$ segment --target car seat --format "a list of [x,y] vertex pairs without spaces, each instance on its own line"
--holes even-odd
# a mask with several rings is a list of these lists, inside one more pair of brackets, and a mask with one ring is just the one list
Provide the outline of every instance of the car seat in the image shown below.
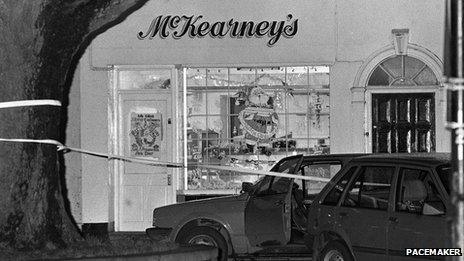
[[415,180],[404,180],[403,185],[403,199],[401,203],[405,205],[406,209],[411,212],[421,212],[424,202],[427,197],[427,190],[425,185],[423,181],[417,179]]

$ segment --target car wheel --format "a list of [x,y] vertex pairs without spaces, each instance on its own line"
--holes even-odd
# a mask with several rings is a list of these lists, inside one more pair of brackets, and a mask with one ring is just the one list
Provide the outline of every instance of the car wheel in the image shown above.
[[180,236],[179,242],[182,243],[194,245],[202,245],[213,246],[218,248],[218,261],[226,261],[228,256],[228,246],[226,241],[222,235],[218,231],[214,229],[209,227],[199,226],[200,227],[195,227]]
[[343,244],[338,241],[330,241],[326,246],[321,253],[319,259],[321,261],[353,261],[353,259],[350,252]]

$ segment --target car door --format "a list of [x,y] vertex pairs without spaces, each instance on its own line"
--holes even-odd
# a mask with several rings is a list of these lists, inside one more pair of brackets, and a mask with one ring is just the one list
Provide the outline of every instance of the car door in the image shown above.
[[[388,252],[391,260],[417,260],[417,258],[409,257],[405,256],[405,248],[445,248],[447,243],[446,207],[447,195],[438,184],[438,180],[434,174],[429,169],[414,167],[401,167],[399,173],[396,187],[394,211],[392,211],[389,218],[388,241]],[[422,256],[423,259],[436,259],[441,260],[437,257],[428,257]]]
[[[256,189],[251,193],[245,209],[245,231],[251,245],[254,246],[277,245],[284,245],[290,240],[291,226],[291,187],[294,179],[272,176],[265,176],[257,185]],[[299,170],[303,156],[299,155],[282,159],[271,171],[283,173],[293,174]]]
[[391,186],[396,168],[392,166],[363,165],[359,169],[343,194],[338,210],[339,222],[343,231],[346,233],[349,243],[352,247],[356,260],[387,260],[386,250],[387,240],[386,234],[387,226],[389,200],[391,196]]

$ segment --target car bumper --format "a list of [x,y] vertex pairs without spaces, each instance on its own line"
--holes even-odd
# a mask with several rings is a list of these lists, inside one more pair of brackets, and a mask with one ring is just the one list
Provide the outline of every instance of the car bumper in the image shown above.
[[171,228],[151,227],[153,228],[150,228],[146,229],[146,233],[150,239],[157,241],[167,241],[169,240],[169,236],[173,229]]

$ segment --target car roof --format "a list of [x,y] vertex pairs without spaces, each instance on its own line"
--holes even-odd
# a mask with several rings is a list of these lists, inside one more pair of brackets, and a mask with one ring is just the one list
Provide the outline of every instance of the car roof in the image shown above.
[[331,161],[329,160],[345,161],[350,160],[357,157],[368,155],[369,154],[363,153],[341,153],[337,154],[328,154],[310,155],[306,155],[303,157],[303,161],[311,161],[318,160]]
[[358,157],[352,159],[351,162],[368,162],[399,163],[412,164],[432,167],[438,165],[450,163],[451,159],[451,155],[448,153],[392,153],[390,154],[371,154]]
[[338,153],[334,154],[318,154],[304,155],[304,158],[322,158],[339,157],[356,157],[369,155],[371,154],[365,153]]

